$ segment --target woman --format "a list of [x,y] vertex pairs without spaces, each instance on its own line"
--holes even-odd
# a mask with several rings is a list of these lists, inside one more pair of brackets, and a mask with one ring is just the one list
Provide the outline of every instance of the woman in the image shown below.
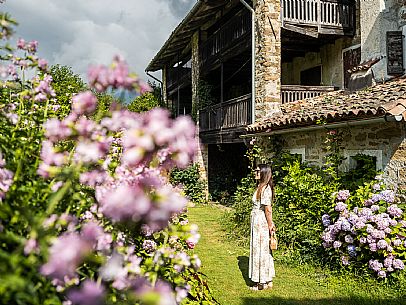
[[273,185],[272,172],[270,167],[266,165],[256,169],[259,180],[258,186],[253,196],[253,208],[251,214],[251,229],[250,248],[249,271],[249,278],[256,284],[250,289],[255,290],[259,290],[272,288],[272,280],[275,275],[274,262],[269,245],[269,240],[270,234],[276,229],[272,219],[272,205],[274,197],[274,189]]

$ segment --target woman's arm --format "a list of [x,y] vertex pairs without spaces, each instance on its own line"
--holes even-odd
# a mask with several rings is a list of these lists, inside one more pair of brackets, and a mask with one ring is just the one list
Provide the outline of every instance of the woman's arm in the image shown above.
[[267,205],[266,207],[265,205],[265,214],[269,229],[270,233],[271,232],[275,230],[276,230],[276,228],[273,222],[272,217],[272,207],[271,205]]

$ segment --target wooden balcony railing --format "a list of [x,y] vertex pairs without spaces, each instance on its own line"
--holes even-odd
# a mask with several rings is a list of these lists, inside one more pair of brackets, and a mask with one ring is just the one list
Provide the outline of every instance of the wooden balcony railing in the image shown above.
[[183,83],[189,81],[191,81],[191,68],[183,67],[174,67],[169,69],[168,68],[167,77],[167,90],[169,91],[174,88]]
[[351,0],[281,0],[283,22],[298,25],[318,26],[319,32],[324,28],[327,32],[328,29],[351,30],[353,31],[355,27],[355,1]]
[[236,42],[246,37],[246,34],[251,33],[251,15],[248,10],[243,10],[240,14],[235,16],[222,26],[200,46],[200,64],[204,65],[214,57],[220,54],[229,48],[235,46]]
[[282,104],[295,101],[304,99],[319,96],[335,90],[335,87],[331,86],[311,86],[291,85],[281,85],[281,100]]
[[199,111],[199,126],[200,132],[213,131],[225,128],[233,128],[245,126],[251,123],[251,93],[243,96],[233,99],[211,106],[205,108]]

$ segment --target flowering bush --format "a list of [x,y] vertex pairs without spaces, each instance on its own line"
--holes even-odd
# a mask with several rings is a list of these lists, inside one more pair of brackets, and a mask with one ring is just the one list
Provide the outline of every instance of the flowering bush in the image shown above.
[[[45,304],[100,304],[104,303],[171,304],[200,302],[215,303],[206,284],[198,270],[202,262],[189,251],[194,248],[199,238],[196,226],[188,223],[186,215],[187,200],[169,183],[164,173],[174,167],[184,168],[191,162],[196,149],[194,124],[188,117],[181,117],[173,121],[166,110],[158,109],[142,114],[135,114],[114,105],[110,111],[97,111],[97,92],[110,89],[145,91],[148,87],[134,75],[130,74],[125,61],[119,57],[114,58],[112,65],[91,67],[89,71],[89,82],[92,88],[73,95],[68,116],[58,112],[58,96],[52,86],[53,80],[47,69],[46,61],[36,56],[37,42],[26,42],[20,38],[16,51],[4,45],[2,59],[10,62],[9,67],[2,66],[3,84],[0,107],[0,233],[2,263],[0,267],[0,297],[3,303]],[[2,15],[2,39],[10,36],[14,22],[6,15]],[[33,77],[25,80],[25,72],[28,68]]]
[[322,235],[323,245],[327,251],[339,255],[342,265],[346,266],[353,264],[357,267],[366,267],[373,271],[380,278],[384,278],[399,271],[404,270],[406,259],[406,216],[404,212],[405,204],[396,202],[394,191],[386,189],[381,182],[377,181],[359,188],[352,196],[348,190],[342,190],[336,193],[334,207],[331,213],[323,215],[322,220],[325,229]]

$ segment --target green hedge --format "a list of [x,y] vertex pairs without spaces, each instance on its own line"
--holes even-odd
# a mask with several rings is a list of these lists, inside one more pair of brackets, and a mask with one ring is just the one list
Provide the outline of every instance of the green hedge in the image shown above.
[[199,173],[199,169],[197,164],[194,164],[185,169],[173,169],[170,173],[170,182],[174,185],[180,186],[184,190],[185,194],[192,202],[197,203],[206,203],[205,187],[203,182],[201,181]]

